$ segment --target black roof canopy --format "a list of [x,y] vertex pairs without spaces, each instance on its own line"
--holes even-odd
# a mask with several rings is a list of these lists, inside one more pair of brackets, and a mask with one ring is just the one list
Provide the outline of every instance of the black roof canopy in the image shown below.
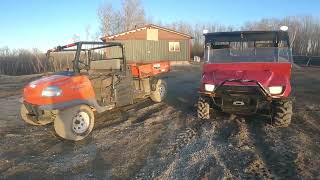
[[204,34],[205,38],[205,43],[224,42],[231,42],[252,41],[285,41],[289,42],[289,39],[288,32],[284,31],[235,31],[231,32],[222,32],[210,33]]

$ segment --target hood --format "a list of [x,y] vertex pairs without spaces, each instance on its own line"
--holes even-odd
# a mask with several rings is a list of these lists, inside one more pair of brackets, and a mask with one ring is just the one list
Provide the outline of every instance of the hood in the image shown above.
[[70,79],[70,77],[62,75],[49,75],[51,76],[46,76],[34,81],[30,82],[27,86],[31,88],[45,87],[50,86],[59,86],[59,84],[69,79]]
[[[233,79],[250,80],[254,80],[260,82],[264,87],[275,86],[286,86],[290,82],[291,70],[291,63],[220,63],[218,64],[204,64],[203,68],[203,72],[202,83],[209,84],[213,84],[218,85],[222,83],[223,81]],[[255,85],[255,83],[243,83],[239,84],[239,82],[229,82],[225,85]]]
[[[81,100],[94,99],[95,95],[90,81],[86,75],[80,75],[74,76],[70,75],[64,75],[60,74],[56,74],[48,76],[43,77],[37,80],[31,82],[24,87],[23,97],[25,102],[36,105],[47,105],[63,103],[70,102],[76,100]],[[49,97],[42,96],[42,91],[49,86],[56,86],[62,90],[62,95],[59,96]]]
[[23,92],[23,98],[30,103],[35,104],[41,104],[46,101],[41,97],[41,96],[43,89],[47,88],[49,86],[57,86],[60,88],[66,85],[72,81],[70,81],[71,77],[60,75],[49,75],[51,76],[46,76],[39,79],[31,82],[24,87]]

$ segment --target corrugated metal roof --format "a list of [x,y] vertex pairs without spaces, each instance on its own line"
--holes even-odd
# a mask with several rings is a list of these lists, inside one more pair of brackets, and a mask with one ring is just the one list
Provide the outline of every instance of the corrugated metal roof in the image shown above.
[[116,37],[122,36],[127,34],[134,33],[138,31],[144,30],[151,27],[152,28],[163,30],[169,32],[192,39],[192,36],[191,36],[187,34],[183,33],[173,30],[159,26],[152,24],[147,24],[147,25],[127,31],[112,35],[103,37],[100,39],[104,41],[107,39],[112,39]]

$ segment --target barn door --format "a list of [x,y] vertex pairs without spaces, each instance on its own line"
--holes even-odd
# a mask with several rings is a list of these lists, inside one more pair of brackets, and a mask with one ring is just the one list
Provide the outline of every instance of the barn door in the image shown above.
[[153,62],[159,51],[159,48],[157,51],[156,46],[159,43],[158,38],[158,29],[154,29],[150,28],[152,29],[147,29],[147,33],[146,50],[146,61],[149,62]]
[[146,44],[146,62],[153,62],[158,61],[160,60],[159,55],[161,53],[161,49],[157,48],[159,46],[157,46],[159,42],[157,41],[147,41]]

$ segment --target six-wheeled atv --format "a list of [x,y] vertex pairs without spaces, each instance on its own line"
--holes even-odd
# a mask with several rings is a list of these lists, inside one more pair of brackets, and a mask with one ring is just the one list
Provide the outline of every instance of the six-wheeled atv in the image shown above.
[[61,46],[48,51],[47,55],[51,58],[50,53],[57,52],[63,52],[74,53],[73,70],[58,72],[27,84],[24,88],[21,110],[21,116],[24,121],[33,125],[44,125],[53,122],[56,133],[63,138],[76,141],[85,138],[92,130],[94,126],[94,111],[100,113],[114,108],[128,105],[134,103],[136,99],[149,97],[156,102],[161,102],[166,97],[167,89],[166,82],[160,78],[160,75],[170,70],[170,66],[169,62],[161,62],[145,64],[127,64],[123,44],[114,42],[77,42],[77,43]]
[[221,111],[229,113],[242,114],[247,115],[262,112],[267,112],[271,115],[274,125],[279,126],[287,126],[291,123],[292,109],[292,102],[289,97],[291,90],[291,86],[290,82],[291,72],[292,53],[290,48],[289,37],[287,31],[241,31],[237,32],[230,32],[208,33],[204,34],[205,38],[205,58],[206,62],[203,66],[203,72],[201,81],[200,94],[197,113],[199,118],[204,119],[211,119],[217,111]]

